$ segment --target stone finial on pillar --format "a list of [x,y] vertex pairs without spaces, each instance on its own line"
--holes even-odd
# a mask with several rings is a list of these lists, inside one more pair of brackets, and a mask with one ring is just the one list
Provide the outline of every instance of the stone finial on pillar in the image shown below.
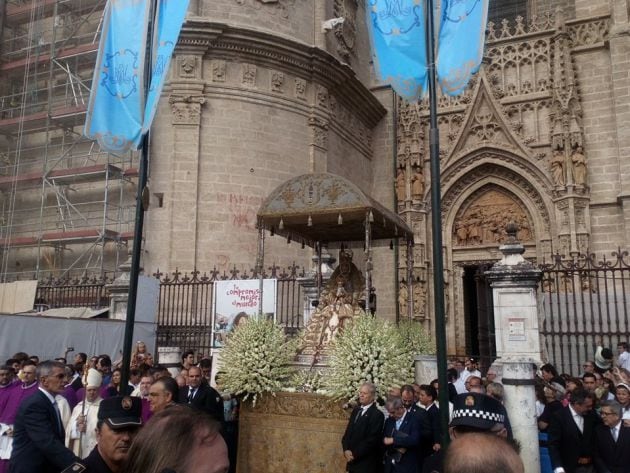
[[126,320],[128,297],[130,282],[130,274],[132,262],[132,257],[130,252],[128,258],[128,259],[119,266],[120,275],[114,279],[112,283],[106,286],[110,297],[109,314],[109,319]]
[[505,391],[505,404],[515,437],[520,443],[522,447],[521,455],[524,460],[526,473],[540,473],[537,420],[535,404],[536,400],[533,364],[540,362],[540,340],[536,292],[542,273],[535,265],[524,258],[525,249],[516,237],[518,229],[517,224],[509,223],[506,228],[508,237],[505,243],[499,248],[504,257],[484,274],[492,286],[497,356],[502,367],[503,375],[502,381]]

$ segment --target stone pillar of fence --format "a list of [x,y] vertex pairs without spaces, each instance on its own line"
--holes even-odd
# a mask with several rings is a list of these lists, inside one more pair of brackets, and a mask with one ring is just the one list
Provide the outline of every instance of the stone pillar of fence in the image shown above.
[[521,444],[521,453],[525,466],[525,473],[540,473],[540,460],[536,411],[535,379],[532,364],[540,362],[540,338],[538,320],[536,290],[541,277],[541,271],[522,257],[525,251],[523,246],[516,238],[517,226],[510,223],[507,227],[508,238],[506,244],[499,246],[504,257],[484,274],[490,282],[493,292],[495,330],[497,355],[502,365],[503,373],[502,381],[505,391],[505,404],[513,430],[514,436]]
[[106,286],[110,298],[109,311],[109,319],[126,320],[127,307],[128,301],[128,295],[130,284],[131,256],[122,264],[119,267],[120,275],[116,277],[112,283]]

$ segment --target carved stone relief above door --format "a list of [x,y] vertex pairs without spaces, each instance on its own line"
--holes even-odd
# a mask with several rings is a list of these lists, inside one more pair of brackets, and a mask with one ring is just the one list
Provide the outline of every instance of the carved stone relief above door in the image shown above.
[[474,194],[462,205],[455,220],[453,228],[453,246],[458,247],[497,245],[502,243],[506,237],[505,228],[508,223],[513,222],[519,226],[518,237],[521,242],[530,242],[535,240],[533,223],[524,206],[518,199],[507,192],[494,188],[489,188]]

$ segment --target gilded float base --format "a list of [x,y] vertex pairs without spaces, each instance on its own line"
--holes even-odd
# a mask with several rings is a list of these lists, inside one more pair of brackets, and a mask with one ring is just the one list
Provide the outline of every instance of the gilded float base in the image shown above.
[[275,397],[270,395],[258,399],[255,408],[248,401],[242,404],[239,421],[239,437],[237,467],[237,473],[345,473],[345,462],[342,451],[341,439],[349,418],[349,413],[342,409],[341,403],[332,402],[325,396],[309,393],[277,393]]

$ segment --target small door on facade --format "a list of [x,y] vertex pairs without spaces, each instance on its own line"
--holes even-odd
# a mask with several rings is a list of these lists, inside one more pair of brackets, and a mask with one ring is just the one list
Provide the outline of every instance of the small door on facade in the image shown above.
[[471,356],[478,357],[481,371],[485,372],[496,356],[496,350],[492,290],[484,274],[491,266],[491,264],[476,264],[464,266],[463,284],[464,300],[464,313],[466,340],[466,353]]

